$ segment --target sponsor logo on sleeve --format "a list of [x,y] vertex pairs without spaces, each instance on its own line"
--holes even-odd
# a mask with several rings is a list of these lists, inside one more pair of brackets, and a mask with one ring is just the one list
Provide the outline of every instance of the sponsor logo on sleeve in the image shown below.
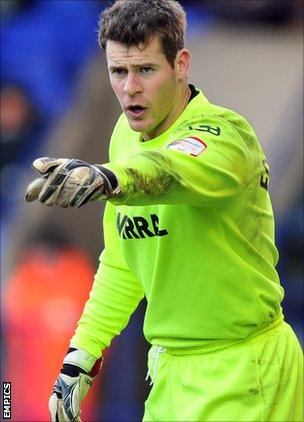
[[176,140],[171,143],[167,146],[167,149],[176,150],[180,151],[189,155],[191,155],[195,157],[197,156],[207,148],[207,145],[200,139],[196,137],[188,137],[182,139]]

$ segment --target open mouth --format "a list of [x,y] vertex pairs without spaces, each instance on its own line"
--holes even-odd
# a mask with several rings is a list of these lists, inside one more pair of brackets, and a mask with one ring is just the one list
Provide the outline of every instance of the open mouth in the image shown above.
[[131,105],[133,106],[128,106],[127,109],[128,114],[134,116],[142,116],[144,113],[146,109],[146,108],[139,105]]

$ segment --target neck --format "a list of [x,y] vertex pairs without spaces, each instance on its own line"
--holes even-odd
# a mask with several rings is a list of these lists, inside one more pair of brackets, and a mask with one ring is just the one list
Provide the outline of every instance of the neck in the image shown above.
[[143,140],[146,141],[153,139],[159,136],[167,130],[178,118],[182,113],[186,107],[189,101],[191,95],[191,91],[188,84],[184,84],[175,99],[175,103],[177,106],[173,108],[171,113],[163,120],[153,132],[149,133],[142,133]]

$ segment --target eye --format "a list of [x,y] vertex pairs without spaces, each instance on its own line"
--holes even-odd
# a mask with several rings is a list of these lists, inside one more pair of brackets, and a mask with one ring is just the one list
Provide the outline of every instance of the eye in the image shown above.
[[140,68],[140,72],[145,75],[148,75],[153,73],[154,69],[150,66],[147,66]]
[[122,68],[113,68],[111,72],[113,75],[118,76],[123,76],[127,73],[126,69]]

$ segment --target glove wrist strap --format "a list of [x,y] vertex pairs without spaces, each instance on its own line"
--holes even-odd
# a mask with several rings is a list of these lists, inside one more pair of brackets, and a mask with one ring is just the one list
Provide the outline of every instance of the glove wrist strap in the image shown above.
[[104,195],[105,199],[107,199],[117,195],[122,192],[121,191],[121,186],[120,188],[119,184],[118,180],[115,174],[110,170],[103,166],[94,164],[96,165],[93,166],[102,174],[104,181]]
[[63,364],[73,365],[78,367],[82,369],[84,372],[89,373],[92,369],[97,359],[83,349],[79,349],[71,348],[71,351],[66,355],[64,359]]

